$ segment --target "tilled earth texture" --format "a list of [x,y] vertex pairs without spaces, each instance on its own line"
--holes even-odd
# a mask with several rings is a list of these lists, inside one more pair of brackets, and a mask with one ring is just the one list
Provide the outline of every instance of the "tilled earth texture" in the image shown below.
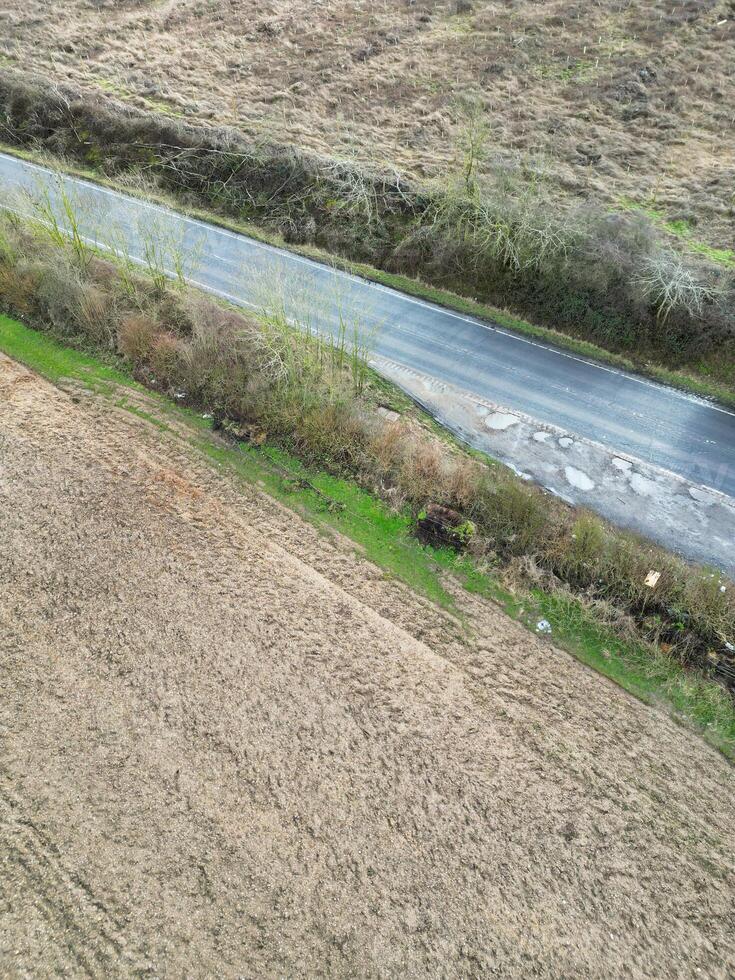
[[0,972],[4,976],[429,976],[722,978],[734,975],[734,772],[700,740],[475,598],[459,598],[462,619],[436,609],[254,488],[235,486],[172,436],[94,396],[56,387],[0,356]]

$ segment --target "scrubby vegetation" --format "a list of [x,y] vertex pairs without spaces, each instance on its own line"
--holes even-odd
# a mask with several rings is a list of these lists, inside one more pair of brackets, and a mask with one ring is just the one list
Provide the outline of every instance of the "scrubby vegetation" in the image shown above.
[[[250,139],[264,139],[371,166],[389,164],[423,182],[463,171],[469,134],[484,136],[474,172],[479,181],[498,171],[530,170],[547,185],[556,208],[592,200],[614,209],[625,199],[660,215],[667,224],[690,227],[692,242],[732,249],[735,79],[731,69],[735,25],[731,0],[456,0],[226,0],[179,0],[174,4],[138,0],[64,0],[62,19],[49,0],[4,0],[0,52],[3,63],[128,104],[206,125],[231,127]],[[467,102],[478,110],[468,121]]]
[[338,254],[511,307],[574,336],[590,340],[610,350],[635,353],[673,367],[682,365],[732,386],[735,379],[735,279],[729,266],[676,252],[644,211],[606,212],[588,203],[561,212],[532,171],[486,173],[480,182],[477,175],[485,136],[474,122],[464,145],[464,165],[456,180],[439,188],[408,183],[396,172],[371,173],[352,163],[308,155],[287,147],[246,141],[234,131],[190,126],[164,116],[131,110],[76,92],[53,88],[7,72],[0,74],[0,102],[6,139],[23,146],[41,147],[94,167],[98,172],[118,177],[143,174],[183,201],[256,222],[280,232],[289,242],[314,244]]
[[[726,676],[733,665],[732,646],[735,639],[735,587],[711,571],[695,568],[527,485],[501,466],[483,462],[449,444],[409,415],[391,422],[377,409],[385,394],[347,339],[335,347],[310,334],[294,332],[280,316],[244,316],[188,289],[183,283],[169,283],[94,254],[77,236],[59,237],[53,223],[29,227],[7,213],[0,224],[0,302],[6,310],[81,345],[126,359],[140,380],[212,414],[243,438],[272,442],[336,474],[350,476],[398,509],[408,508],[416,517],[434,503],[454,509],[472,531],[467,544],[475,562],[567,594],[578,595],[605,620],[648,640],[682,663]],[[644,582],[651,567],[662,573],[653,589]]]

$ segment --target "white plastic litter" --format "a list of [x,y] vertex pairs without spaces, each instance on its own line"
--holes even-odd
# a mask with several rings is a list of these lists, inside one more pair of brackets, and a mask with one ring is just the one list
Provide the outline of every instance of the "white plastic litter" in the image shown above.
[[537,632],[549,634],[552,632],[552,627],[548,620],[542,619],[537,624],[536,628]]

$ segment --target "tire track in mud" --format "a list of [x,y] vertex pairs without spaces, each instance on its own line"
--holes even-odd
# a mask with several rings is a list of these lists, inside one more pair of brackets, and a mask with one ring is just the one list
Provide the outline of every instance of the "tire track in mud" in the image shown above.
[[45,921],[56,944],[56,950],[66,967],[75,974],[83,973],[90,977],[145,976],[151,973],[151,965],[139,954],[131,952],[126,923],[98,898],[80,874],[68,866],[53,841],[24,810],[22,800],[12,791],[6,774],[0,774],[0,834],[2,839],[4,891],[11,882],[15,894],[27,894],[35,910]]

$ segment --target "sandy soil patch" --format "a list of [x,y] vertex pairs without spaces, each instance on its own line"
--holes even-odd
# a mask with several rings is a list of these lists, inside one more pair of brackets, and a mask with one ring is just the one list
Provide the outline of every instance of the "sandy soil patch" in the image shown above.
[[727,977],[735,968],[732,944],[735,856],[732,837],[735,772],[695,737],[477,600],[464,599],[467,626],[389,580],[339,542],[328,539],[255,489],[238,490],[165,434],[95,398],[62,392],[0,356],[0,732],[1,898],[0,969],[7,977],[33,974],[274,976],[319,974],[355,976]]

